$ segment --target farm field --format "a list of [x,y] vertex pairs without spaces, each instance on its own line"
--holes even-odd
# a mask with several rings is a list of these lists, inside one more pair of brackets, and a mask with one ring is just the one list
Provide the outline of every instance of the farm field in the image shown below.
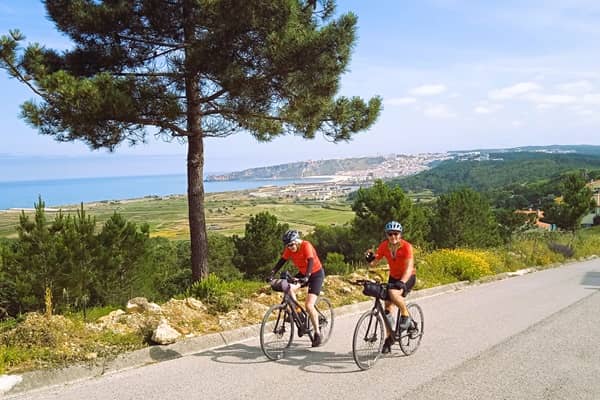
[[[306,233],[310,232],[316,225],[341,225],[351,220],[354,215],[349,203],[341,201],[305,201],[301,202],[274,198],[263,198],[257,199],[249,196],[247,191],[207,194],[205,202],[205,210],[207,221],[207,230],[229,236],[234,234],[243,235],[245,226],[250,216],[266,211],[276,216],[279,223],[287,223],[292,227]],[[84,204],[84,211],[95,217],[99,228],[116,211],[128,220],[137,224],[149,223],[151,236],[159,236],[176,240],[189,238],[187,200],[184,195],[161,197],[149,197],[140,199],[107,201]],[[17,236],[16,229],[22,211],[16,210],[0,211],[0,237],[13,238]],[[80,205],[67,205],[59,207],[64,214],[75,214]],[[59,211],[58,208],[47,209],[47,219],[51,222]],[[26,215],[33,215],[33,210],[25,210]]]

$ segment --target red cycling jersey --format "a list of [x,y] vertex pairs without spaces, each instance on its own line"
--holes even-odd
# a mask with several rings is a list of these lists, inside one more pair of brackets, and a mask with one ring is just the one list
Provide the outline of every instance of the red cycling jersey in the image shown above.
[[[379,246],[375,254],[376,261],[385,257],[387,259],[389,266],[389,273],[392,278],[401,280],[407,268],[408,260],[413,257],[412,245],[403,239],[400,239],[400,245],[393,255],[391,250],[389,240],[384,240]],[[415,271],[413,268],[413,275],[415,275]]]
[[311,273],[314,273],[320,270],[322,267],[321,263],[317,255],[316,251],[311,243],[303,239],[296,252],[291,251],[290,249],[286,247],[283,252],[282,257],[283,259],[287,260],[291,259],[293,263],[297,268],[301,274],[306,275],[308,263],[307,260],[312,257],[313,259],[313,265]]

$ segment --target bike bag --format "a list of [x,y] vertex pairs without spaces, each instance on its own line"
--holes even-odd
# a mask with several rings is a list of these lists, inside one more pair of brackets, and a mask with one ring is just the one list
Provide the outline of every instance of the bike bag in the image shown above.
[[363,294],[367,296],[373,297],[377,297],[383,300],[387,300],[388,297],[387,288],[386,286],[379,283],[374,283],[368,282],[363,285]]
[[287,279],[274,279],[271,283],[271,288],[275,291],[280,292],[284,292],[288,290],[289,286]]

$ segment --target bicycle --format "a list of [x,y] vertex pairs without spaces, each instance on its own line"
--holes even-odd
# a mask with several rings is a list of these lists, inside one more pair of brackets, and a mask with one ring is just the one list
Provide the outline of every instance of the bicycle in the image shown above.
[[[275,304],[268,309],[263,318],[260,330],[260,340],[261,348],[266,357],[272,360],[278,360],[284,357],[293,340],[295,326],[299,337],[306,334],[312,343],[314,337],[312,324],[307,312],[299,303],[292,298],[290,291],[290,283],[294,284],[300,281],[284,273],[281,279],[273,279],[270,283],[273,290],[284,293],[280,304]],[[321,340],[321,344],[325,344],[330,337],[334,322],[333,308],[329,299],[319,296],[315,304],[318,317]]]
[[398,310],[395,328],[386,316],[381,300],[387,299],[387,284],[364,279],[360,279],[350,283],[363,286],[363,293],[374,298],[374,304],[371,310],[367,311],[359,318],[354,331],[352,352],[354,360],[361,370],[366,370],[374,366],[381,353],[385,339],[384,324],[388,331],[393,332],[394,344],[398,342],[403,353],[408,356],[414,353],[418,348],[424,333],[424,316],[421,307],[415,303],[408,303],[407,307],[412,320],[411,326],[405,330],[400,330],[400,310]]

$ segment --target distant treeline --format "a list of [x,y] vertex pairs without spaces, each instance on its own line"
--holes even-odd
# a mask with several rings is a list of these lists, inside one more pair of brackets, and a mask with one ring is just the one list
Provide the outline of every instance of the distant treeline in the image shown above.
[[562,174],[579,170],[586,170],[589,179],[598,179],[600,175],[600,155],[580,154],[574,153],[560,154],[536,152],[503,152],[499,153],[489,153],[489,160],[449,160],[439,163],[436,167],[412,176],[391,180],[390,185],[399,185],[406,191],[419,192],[425,190],[431,190],[437,195],[466,187],[481,192],[489,192],[508,187],[549,185],[548,190],[553,191],[552,187],[557,187],[559,181]]

